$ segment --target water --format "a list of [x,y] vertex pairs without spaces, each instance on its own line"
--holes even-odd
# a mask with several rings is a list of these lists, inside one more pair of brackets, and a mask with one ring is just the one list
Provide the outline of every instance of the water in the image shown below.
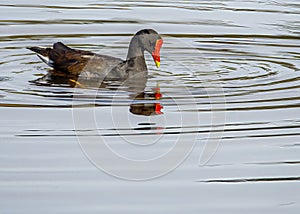
[[[100,213],[184,213],[246,213],[298,213],[300,200],[297,190],[300,178],[299,171],[300,125],[299,112],[300,4],[297,0],[281,1],[224,1],[145,1],[141,2],[131,1],[122,2],[85,0],[66,1],[38,1],[32,0],[28,3],[2,0],[0,4],[0,109],[1,113],[0,170],[0,213]],[[143,28],[153,28],[160,32],[165,41],[161,53],[162,64],[160,69],[155,68],[151,56],[147,55],[149,77],[138,93],[116,83],[110,83],[98,89],[84,85],[74,88],[72,82],[49,81],[44,77],[49,68],[24,47],[37,45],[48,46],[57,41],[61,41],[73,47],[125,58],[131,35]],[[95,138],[104,142],[114,151],[130,159],[147,160],[167,155],[170,150],[176,163],[166,165],[171,172],[155,179],[138,182],[126,180],[145,176],[149,178],[163,168],[163,164],[151,171],[149,167],[135,168],[125,160],[112,163],[104,163],[107,171],[124,179],[119,179],[104,172],[91,163],[83,151],[90,152],[84,143],[87,138]],[[109,160],[109,151],[98,150],[102,161]],[[158,86],[162,95],[162,99],[154,99]],[[162,106],[161,114],[153,116],[157,107]],[[171,152],[179,144],[179,151]]]

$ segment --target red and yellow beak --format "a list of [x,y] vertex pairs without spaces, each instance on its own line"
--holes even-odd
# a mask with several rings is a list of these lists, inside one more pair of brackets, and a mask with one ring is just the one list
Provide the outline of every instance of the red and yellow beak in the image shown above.
[[162,114],[164,113],[161,111],[163,108],[163,106],[159,103],[155,103],[155,114],[159,115]]
[[155,63],[158,69],[160,66],[160,50],[162,46],[163,42],[163,40],[162,39],[158,39],[156,42],[155,48],[153,52],[152,51],[152,56]]

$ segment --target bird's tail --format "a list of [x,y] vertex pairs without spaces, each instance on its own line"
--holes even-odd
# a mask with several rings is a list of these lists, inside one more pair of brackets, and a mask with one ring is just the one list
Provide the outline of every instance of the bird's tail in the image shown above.
[[35,46],[33,47],[28,47],[26,48],[36,53],[39,58],[44,62],[50,66],[53,67],[53,61],[49,58],[49,54],[52,49],[50,48],[44,48]]

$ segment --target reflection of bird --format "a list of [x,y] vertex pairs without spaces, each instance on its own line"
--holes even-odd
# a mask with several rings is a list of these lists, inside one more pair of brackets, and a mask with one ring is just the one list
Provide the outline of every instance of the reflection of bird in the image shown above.
[[[139,115],[150,116],[164,114],[159,110],[158,110],[156,106],[161,104],[155,103],[151,103],[153,104],[131,104],[130,107],[130,112],[136,115]],[[161,110],[161,105],[160,108]]]
[[[158,102],[150,103],[146,102],[148,103],[139,103],[131,104],[130,107],[130,112],[137,115],[151,116],[152,115],[160,115],[164,113],[161,111],[163,108],[163,106]],[[162,94],[161,94],[159,85],[158,84],[156,88],[153,88],[153,92],[155,93],[148,94],[144,93],[145,92],[135,95],[134,100],[150,100],[154,98],[157,101],[161,99],[162,98]]]
[[68,75],[74,75],[76,76],[83,73],[89,77],[103,78],[106,80],[119,80],[126,79],[138,73],[147,73],[147,68],[144,56],[144,51],[150,52],[158,68],[160,65],[160,51],[163,41],[160,35],[155,31],[151,29],[145,29],[136,33],[131,40],[128,51],[127,57],[125,61],[118,58],[105,55],[96,54],[92,52],[70,48],[60,42],[54,44],[53,48],[27,47],[31,50],[37,53],[37,54],[43,61],[56,70],[64,73]]

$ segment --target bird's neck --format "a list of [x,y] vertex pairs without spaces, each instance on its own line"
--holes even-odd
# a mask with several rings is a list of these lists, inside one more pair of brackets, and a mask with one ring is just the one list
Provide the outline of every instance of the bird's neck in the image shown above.
[[137,70],[143,71],[147,70],[147,68],[144,56],[144,49],[137,39],[138,38],[134,36],[131,41],[130,44],[126,60],[129,66],[129,67],[133,67]]
[[139,41],[137,36],[134,36],[131,40],[130,44],[128,49],[127,60],[130,60],[132,58],[138,58],[136,57],[140,58],[140,57],[144,58],[144,50],[142,46]]

